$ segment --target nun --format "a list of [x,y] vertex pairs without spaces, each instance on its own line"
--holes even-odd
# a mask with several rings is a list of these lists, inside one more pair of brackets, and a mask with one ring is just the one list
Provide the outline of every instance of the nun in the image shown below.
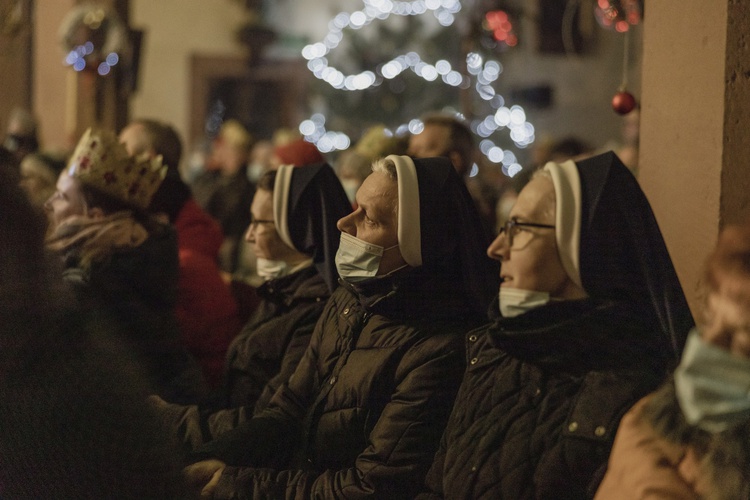
[[230,346],[227,353],[223,384],[214,396],[199,406],[168,405],[154,399],[162,415],[176,431],[180,440],[188,449],[192,449],[233,428],[267,405],[274,392],[294,371],[310,341],[313,329],[330,295],[338,286],[335,257],[339,244],[340,234],[336,226],[338,220],[351,212],[351,205],[335,173],[328,164],[321,163],[297,168],[289,164],[267,172],[259,179],[250,210],[252,218],[244,237],[257,257],[257,268],[264,281],[255,291],[261,302]]
[[490,310],[491,323],[467,334],[467,369],[449,422],[419,498],[555,498],[592,498],[603,474],[620,418],[637,400],[657,387],[677,361],[693,321],[653,213],[635,178],[611,151],[579,162],[549,163],[522,190],[501,233],[488,248],[487,255],[501,262],[499,298]]
[[465,367],[464,334],[483,314],[498,289],[497,270],[483,251],[481,225],[470,196],[447,158],[414,159],[393,155],[377,162],[356,194],[357,210],[337,222],[341,232],[336,264],[341,284],[327,304],[304,355],[292,376],[277,391],[266,408],[244,424],[203,447],[195,457],[203,460],[188,467],[185,473],[194,488],[208,498],[313,498],[370,497],[413,498],[420,490],[448,418]]

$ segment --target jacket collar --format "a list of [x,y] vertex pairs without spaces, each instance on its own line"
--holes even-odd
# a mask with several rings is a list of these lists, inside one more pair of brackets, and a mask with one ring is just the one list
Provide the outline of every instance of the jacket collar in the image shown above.
[[298,300],[307,300],[331,296],[325,281],[319,274],[315,266],[310,266],[296,272],[276,279],[269,280],[265,282],[257,288],[257,293],[262,299],[277,303],[282,303],[289,305]]
[[461,319],[471,314],[460,288],[443,273],[429,270],[422,266],[414,268],[406,268],[390,275],[377,277],[355,283],[350,283],[339,279],[340,284],[355,295],[359,303],[368,311],[386,316],[392,319],[417,321],[441,319]]
[[526,361],[572,372],[584,372],[592,370],[631,366],[635,364],[644,364],[659,369],[663,369],[669,354],[653,336],[653,327],[644,322],[623,302],[606,301],[588,298],[580,300],[553,302],[513,318],[501,318],[489,327],[489,342],[514,357]]

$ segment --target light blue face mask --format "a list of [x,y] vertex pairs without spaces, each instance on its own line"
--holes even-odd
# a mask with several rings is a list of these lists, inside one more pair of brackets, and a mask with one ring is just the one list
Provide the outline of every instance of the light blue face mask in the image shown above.
[[701,338],[698,329],[694,328],[689,335],[680,364],[675,371],[675,386],[678,402],[688,423],[712,433],[721,432],[737,424],[750,419],[750,359],[734,355],[728,351],[706,342]]
[[501,313],[504,318],[509,318],[514,317],[546,304],[550,301],[550,293],[505,287],[501,287],[499,294],[499,306]]
[[387,248],[366,242],[345,232],[342,232],[339,247],[335,259],[338,272],[342,279],[351,282],[356,282],[371,278],[376,276],[379,268],[381,259],[384,252],[398,246],[397,244]]

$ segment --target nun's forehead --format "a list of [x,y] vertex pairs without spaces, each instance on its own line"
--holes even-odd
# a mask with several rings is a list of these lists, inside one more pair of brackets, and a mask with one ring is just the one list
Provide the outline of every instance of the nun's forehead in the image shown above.
[[397,217],[399,202],[397,180],[391,177],[384,172],[374,171],[366,178],[357,194],[357,203],[367,210],[376,212],[381,216],[388,216]]
[[536,222],[554,224],[556,211],[556,201],[554,185],[551,178],[543,175],[532,178],[520,192],[518,198],[511,211],[510,216],[525,219],[532,222]]

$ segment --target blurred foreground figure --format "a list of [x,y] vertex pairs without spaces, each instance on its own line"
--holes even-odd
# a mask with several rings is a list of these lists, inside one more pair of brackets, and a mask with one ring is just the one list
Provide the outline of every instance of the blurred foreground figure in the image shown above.
[[89,498],[168,499],[187,498],[172,444],[145,402],[148,387],[132,369],[133,360],[118,345],[104,321],[87,311],[76,307],[68,289],[59,278],[59,271],[45,255],[43,245],[46,223],[43,215],[34,210],[23,192],[5,177],[0,169],[0,233],[4,236],[0,249],[0,409],[0,497],[4,499],[24,498],[47,499]]
[[600,500],[663,498],[722,500],[750,498],[750,351],[750,225],[727,227],[720,235],[717,246],[706,262],[704,279],[707,289],[704,317],[699,327],[691,332],[681,361],[674,374],[674,378],[653,394],[643,399],[626,414],[620,426],[609,463],[608,471],[596,497]]
[[130,347],[140,356],[153,386],[153,391],[166,398],[187,403],[197,401],[204,391],[200,368],[181,344],[174,311],[177,296],[178,266],[176,235],[171,226],[159,222],[145,212],[167,169],[161,165],[161,158],[131,158],[112,132],[89,130],[82,137],[65,170],[59,176],[56,192],[46,202],[55,226],[47,241],[48,249],[59,254],[65,268],[63,276],[74,288],[80,301],[88,308],[103,310],[118,322]]
[[578,162],[550,163],[522,190],[503,230],[486,251],[501,263],[502,284],[491,314],[492,323],[467,334],[468,366],[440,447],[426,481],[428,492],[419,498],[590,499],[599,484],[621,415],[639,398],[658,387],[676,361],[693,320],[650,206],[633,176],[612,152]]

